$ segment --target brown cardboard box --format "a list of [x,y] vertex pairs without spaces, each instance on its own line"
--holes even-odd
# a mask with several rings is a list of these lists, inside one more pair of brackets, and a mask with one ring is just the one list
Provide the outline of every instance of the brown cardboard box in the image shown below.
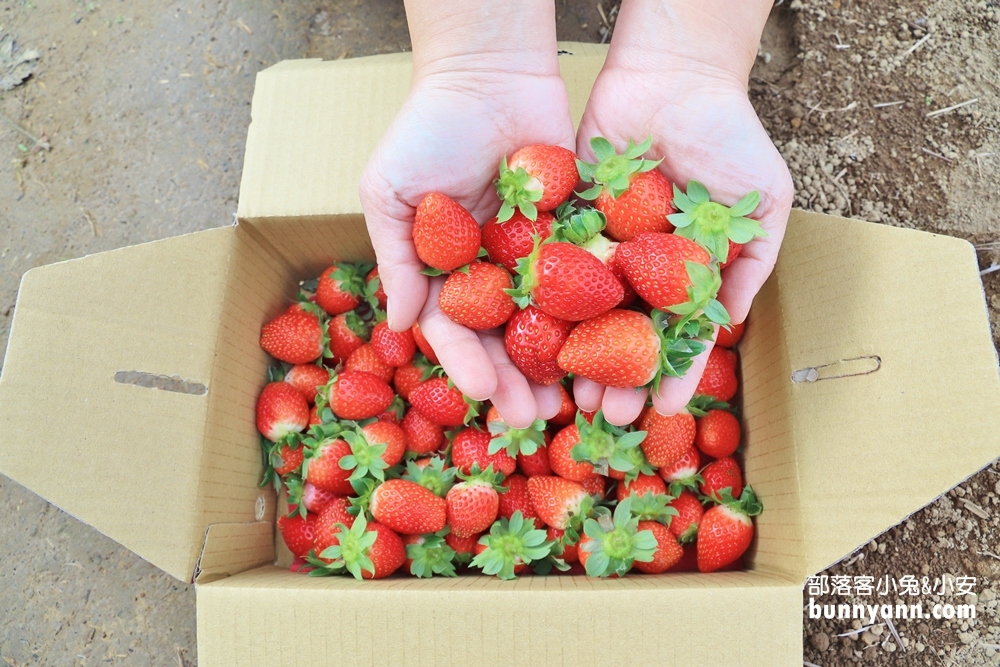
[[[1000,455],[1000,381],[973,249],[962,240],[794,211],[777,270],[756,301],[742,351],[747,476],[765,504],[747,571],[595,580],[578,577],[527,577],[511,583],[479,576],[428,580],[397,578],[376,582],[307,578],[275,566],[275,495],[256,486],[261,473],[253,410],[268,360],[257,344],[260,325],[281,310],[297,280],[314,275],[333,260],[373,259],[355,188],[360,170],[409,88],[408,54],[333,62],[297,61],[278,64],[258,75],[236,225],[33,269],[23,278],[0,388],[0,470],[173,575],[198,584],[199,661],[203,665],[598,665],[799,665],[803,580],[926,504]],[[569,43],[561,60],[577,119],[603,60],[604,47]]]

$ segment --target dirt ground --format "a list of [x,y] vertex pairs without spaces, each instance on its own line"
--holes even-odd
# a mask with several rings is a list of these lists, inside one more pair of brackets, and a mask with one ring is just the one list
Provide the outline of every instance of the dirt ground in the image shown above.
[[[6,35],[14,57],[36,49],[38,57],[20,66],[34,74],[0,97],[0,353],[4,352],[19,276],[34,266],[229,223],[235,212],[254,74],[279,60],[297,57],[340,58],[403,50],[410,47],[400,0],[285,2],[281,0],[204,2],[0,0],[0,64]],[[786,0],[777,5],[765,34],[751,84],[752,99],[796,178],[797,206],[966,238],[977,245],[995,338],[1000,343],[1000,271],[989,272],[1000,260],[1000,7],[997,2]],[[0,656],[7,665],[196,665],[193,587],[172,580],[129,552],[5,478],[0,477],[0,592],[0,625]],[[805,662],[826,667],[863,663],[879,665],[1000,665],[1000,468],[995,464],[823,574],[927,577],[931,580],[976,576],[976,621],[897,622],[901,645],[888,625],[805,620]],[[614,22],[615,3],[556,0],[560,38],[601,42]],[[931,593],[919,599],[928,607],[936,601]],[[844,602],[843,597],[827,596],[817,601]]]

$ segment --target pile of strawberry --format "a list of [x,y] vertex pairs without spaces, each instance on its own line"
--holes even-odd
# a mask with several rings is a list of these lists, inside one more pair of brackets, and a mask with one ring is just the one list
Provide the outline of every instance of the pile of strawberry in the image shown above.
[[[317,575],[349,573],[358,578],[383,578],[402,568],[413,576],[455,575],[462,567],[509,579],[525,571],[584,573],[594,577],[621,576],[633,569],[646,573],[739,569],[753,536],[752,517],[762,511],[735,458],[742,432],[731,401],[738,392],[736,344],[742,335],[715,298],[720,282],[718,249],[730,260],[756,232],[744,216],[757,207],[755,193],[731,208],[712,203],[700,185],[689,182],[687,196],[671,186],[643,155],[649,142],[617,155],[605,140],[594,139],[598,165],[579,164],[570,150],[545,146],[525,147],[502,165],[497,187],[503,201],[500,214],[480,231],[470,213],[443,195],[431,194],[419,205],[413,231],[418,253],[434,273],[451,271],[440,296],[442,309],[456,321],[479,330],[506,325],[506,345],[512,360],[533,382],[558,385],[563,399],[559,415],[521,430],[509,427],[492,406],[466,398],[447,378],[417,324],[401,334],[388,329],[377,267],[337,263],[301,286],[297,302],[261,329],[260,345],[281,363],[271,368],[255,412],[266,466],[264,480],[286,494],[289,512],[278,519],[278,529],[295,559],[291,569]],[[575,406],[569,383],[573,373],[613,387],[655,386],[663,375],[682,376],[707,339],[718,335],[693,401],[681,413],[664,417],[648,406],[633,424],[621,428]],[[596,198],[594,207],[566,201],[582,176],[596,184],[580,196]],[[475,248],[444,262],[445,249],[474,241]]]

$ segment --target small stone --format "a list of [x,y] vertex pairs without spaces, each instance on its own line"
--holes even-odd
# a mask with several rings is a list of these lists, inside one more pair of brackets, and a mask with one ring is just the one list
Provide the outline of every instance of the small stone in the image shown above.
[[822,632],[818,632],[809,637],[810,644],[819,652],[824,652],[830,647],[830,638],[828,634]]
[[877,541],[873,540],[867,545],[869,551],[874,552],[876,552],[878,548],[878,544]]
[[964,632],[959,634],[960,641],[964,644],[970,644],[975,640],[975,636],[972,633]]

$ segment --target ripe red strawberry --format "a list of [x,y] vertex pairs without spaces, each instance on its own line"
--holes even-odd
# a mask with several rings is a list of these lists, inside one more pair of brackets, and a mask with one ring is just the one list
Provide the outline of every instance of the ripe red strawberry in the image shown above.
[[720,327],[716,339],[716,347],[733,348],[741,339],[745,329],[745,322],[738,324],[731,324],[728,329],[724,327]]
[[330,562],[330,572],[337,572],[343,567],[357,579],[380,579],[389,576],[401,567],[406,559],[405,547],[399,535],[387,527],[375,522],[368,522],[362,514],[355,521],[353,525],[345,530],[346,526],[334,535],[334,544],[321,554],[321,558]]
[[518,262],[517,286],[512,294],[519,307],[526,308],[530,302],[553,317],[574,322],[590,319],[610,309],[622,300],[623,288],[620,282],[600,260],[586,250],[570,243],[560,242],[548,242],[539,245],[530,255]]
[[638,297],[622,267],[615,261],[615,255],[612,255],[608,267],[623,285],[623,294],[622,301],[615,307],[622,308],[627,308],[635,303]]
[[468,537],[484,531],[490,527],[497,518],[499,509],[498,483],[500,476],[489,468],[469,475],[460,472],[458,476],[463,480],[451,488],[446,495],[447,513],[447,523],[452,533],[459,537]]
[[665,572],[679,562],[683,554],[683,550],[677,539],[667,527],[656,521],[640,521],[637,529],[651,531],[656,540],[656,545],[653,560],[648,562],[636,560],[633,565],[637,570],[649,574],[659,574]]
[[528,477],[547,475],[553,474],[550,463],[548,453],[548,449],[546,445],[539,445],[534,454],[528,455],[519,452],[516,458],[518,467],[523,474]]
[[339,465],[342,458],[352,454],[351,447],[345,440],[338,438],[331,438],[326,440],[309,444],[303,467],[305,480],[320,489],[339,495],[354,495],[354,490],[348,479],[353,471],[344,469]]
[[257,428],[264,437],[274,442],[286,435],[303,431],[307,426],[309,419],[309,406],[304,396],[287,382],[273,382],[266,385],[259,396],[256,406],[256,420]]
[[385,321],[376,324],[372,332],[370,343],[375,354],[383,363],[391,367],[403,366],[411,361],[416,351],[416,346],[411,329],[403,332],[393,332]]
[[281,445],[276,454],[281,463],[274,466],[274,471],[279,475],[283,476],[298,470],[304,459],[304,448],[300,446],[295,448],[290,447],[288,444]]
[[313,362],[323,354],[324,348],[323,327],[317,313],[321,310],[314,305],[295,304],[278,317],[262,326],[259,344],[263,349],[279,360],[292,364],[303,364]]
[[672,518],[669,528],[682,544],[692,542],[696,537],[701,519],[704,514],[704,509],[698,498],[691,491],[685,490],[670,502],[670,506],[677,511],[677,515]]
[[509,520],[515,511],[520,511],[525,520],[533,522],[536,529],[544,526],[538,518],[530,499],[527,483],[527,477],[520,474],[510,474],[501,484],[507,491],[499,494],[498,515]]
[[438,451],[445,443],[445,437],[443,427],[432,422],[425,417],[417,409],[410,409],[403,418],[401,425],[407,437],[407,451],[419,455],[429,454]]
[[332,265],[323,271],[318,280],[315,296],[316,304],[330,315],[337,315],[352,310],[358,306],[365,289],[365,281],[358,269],[357,265],[345,263]]
[[617,485],[616,494],[616,498],[619,502],[630,496],[642,496],[648,494],[666,494],[667,490],[664,482],[658,475],[650,475],[640,474],[636,479],[630,482],[623,481]]
[[398,425],[389,421],[376,421],[361,427],[361,431],[370,445],[375,446],[383,445],[387,447],[380,457],[385,463],[387,468],[394,466],[403,459],[407,445],[407,438],[403,429]]
[[328,383],[330,379],[330,373],[327,369],[315,364],[300,364],[294,366],[285,373],[284,381],[290,384],[302,394],[310,405],[314,404],[317,392],[320,388]]
[[559,366],[567,371],[610,387],[626,388],[643,386],[653,382],[661,368],[661,354],[662,341],[652,319],[641,313],[629,310],[613,309],[592,319],[579,323],[572,331],[557,357]]
[[353,310],[331,318],[327,327],[330,348],[332,356],[329,360],[333,365],[346,361],[354,351],[364,344],[369,335],[368,327]]
[[552,440],[548,448],[549,464],[553,472],[563,478],[574,481],[581,482],[587,478],[596,475],[593,464],[587,461],[575,461],[571,453],[572,449],[582,442],[580,432],[576,425],[570,425],[560,430]]
[[697,550],[698,569],[702,572],[712,572],[724,568],[740,559],[752,542],[754,530],[751,518],[763,510],[752,490],[748,488],[737,501],[727,494],[723,499],[724,503],[711,508],[704,514],[698,531]]
[[695,439],[696,446],[706,455],[716,458],[723,458],[732,455],[738,447],[741,439],[741,429],[739,421],[730,411],[718,409],[712,409],[696,421],[697,432]]
[[728,402],[736,393],[739,387],[739,383],[736,374],[736,367],[738,358],[735,352],[724,348],[714,347],[711,352],[701,379],[696,390],[696,394],[710,396],[719,402]]
[[680,460],[694,443],[696,432],[695,419],[686,409],[672,416],[661,416],[654,408],[646,412],[640,429],[647,431],[647,436],[640,446],[652,466],[660,467],[670,466]]
[[342,524],[349,528],[353,526],[356,517],[349,513],[350,501],[346,496],[337,496],[329,502],[317,516],[314,529],[313,547],[317,556],[331,546],[337,544],[336,535],[339,531],[338,524]]
[[602,475],[595,475],[585,479],[581,482],[580,482],[589,495],[599,500],[604,498],[606,494],[606,486],[608,478]]
[[675,463],[669,466],[660,467],[657,472],[668,484],[672,494],[677,495],[681,489],[696,489],[700,479],[698,472],[701,466],[701,457],[698,449],[692,445]]
[[501,161],[499,176],[495,183],[498,195],[503,203],[498,214],[498,221],[508,221],[516,210],[530,219],[535,219],[538,211],[551,211],[568,198],[579,180],[575,153],[565,148],[549,145],[529,145],[516,151],[508,161],[506,157]]
[[[699,281],[700,276],[689,271],[689,262],[709,267],[710,255],[695,242],[677,235],[662,233],[643,233],[617,247],[615,262],[625,274],[638,295],[655,308],[664,310],[690,301],[689,290],[704,285],[705,289],[710,289],[710,281]],[[711,298],[716,297],[713,290]]]
[[335,415],[341,419],[358,420],[373,417],[386,410],[393,400],[394,393],[387,383],[378,377],[369,373],[359,371],[345,370],[333,379],[329,386],[328,404]]
[[470,264],[467,272],[463,270],[452,273],[445,282],[439,295],[439,307],[453,321],[474,330],[486,330],[500,326],[508,320],[516,308],[513,298],[507,292],[513,285],[510,274],[503,267],[486,262],[477,261]]
[[721,262],[728,262],[733,255],[733,246],[747,243],[759,236],[767,236],[765,232],[755,220],[747,218],[757,207],[760,199],[758,191],[751,192],[730,208],[711,201],[708,191],[701,183],[692,180],[688,182],[686,194],[674,185],[674,204],[681,212],[669,216],[670,222],[676,227],[675,234],[691,239],[706,249]]
[[379,275],[378,268],[376,265],[369,273],[366,278],[366,282],[365,293],[373,298],[380,309],[385,311],[387,304],[387,297]]
[[534,222],[515,210],[510,219],[500,224],[495,217],[482,227],[482,240],[491,262],[501,265],[511,273],[516,272],[517,260],[528,256],[534,248],[536,236],[541,242],[552,236],[554,216],[547,212],[540,212]]
[[305,482],[302,489],[301,500],[309,512],[320,513],[333,501],[344,497],[319,488],[309,482]]
[[376,353],[371,343],[365,343],[352,352],[344,363],[343,370],[358,371],[369,373],[378,377],[387,383],[392,381],[396,369],[382,360]]
[[456,555],[455,559],[457,563],[469,564],[476,554],[478,543],[482,536],[481,534],[476,534],[472,536],[461,538],[450,532],[444,536],[446,544],[455,551]]
[[393,377],[393,385],[398,395],[404,399],[408,400],[411,391],[418,385],[431,377],[432,368],[422,355],[413,359],[410,363],[397,368]]
[[579,525],[592,506],[593,500],[584,487],[579,483],[556,476],[536,476],[528,479],[528,488],[532,503],[539,518],[548,526],[564,530],[574,524]]
[[729,456],[712,462],[701,471],[703,481],[700,485],[700,492],[705,496],[719,502],[721,491],[728,488],[732,497],[739,497],[743,491],[743,483],[742,474],[738,463]]
[[415,342],[418,348],[427,358],[432,364],[436,365],[440,363],[436,354],[420,330],[419,324],[415,322],[411,328]]
[[559,386],[561,398],[561,403],[559,411],[553,418],[549,420],[549,425],[564,425],[573,423],[577,412],[577,407],[565,386],[561,384]]
[[547,539],[561,545],[562,550],[562,554],[556,554],[567,563],[574,563],[579,561],[577,544],[575,542],[569,543],[567,540],[565,531],[557,528],[547,527]]
[[743,245],[743,244],[734,243],[731,239],[728,243],[729,246],[727,259],[719,265],[720,270],[724,269],[736,259],[740,255]]
[[683,552],[681,558],[668,572],[697,572],[697,546],[693,543],[682,545]]
[[480,229],[475,219],[464,207],[443,194],[431,193],[424,197],[417,207],[412,231],[414,243],[418,257],[427,265],[442,272],[452,271],[473,261],[479,252],[481,241]]
[[430,421],[441,426],[460,426],[468,422],[476,416],[478,404],[472,401],[467,401],[466,397],[444,377],[433,377],[422,383],[413,389],[410,394],[410,404]]
[[509,358],[529,380],[541,385],[553,384],[565,376],[566,372],[559,366],[556,360],[560,350],[569,336],[574,324],[568,321],[553,317],[540,309],[530,305],[523,309],[513,313],[507,323],[505,331],[505,345]]
[[513,473],[517,465],[516,460],[510,456],[504,448],[491,455],[488,452],[492,438],[491,433],[473,427],[469,427],[464,429],[455,436],[452,442],[452,463],[461,472],[467,475],[471,473],[473,466],[478,466],[481,471],[489,466],[503,477]]
[[277,519],[277,527],[288,549],[297,557],[304,557],[312,549],[316,523],[316,515],[311,513],[303,517],[296,514],[292,517],[282,516]]
[[310,409],[309,417],[308,426],[321,425],[323,422],[318,409],[315,405]]
[[390,479],[374,488],[370,499],[369,510],[376,520],[401,534],[419,534],[434,533],[444,528],[446,521],[446,502],[426,488],[412,481],[401,479]]

